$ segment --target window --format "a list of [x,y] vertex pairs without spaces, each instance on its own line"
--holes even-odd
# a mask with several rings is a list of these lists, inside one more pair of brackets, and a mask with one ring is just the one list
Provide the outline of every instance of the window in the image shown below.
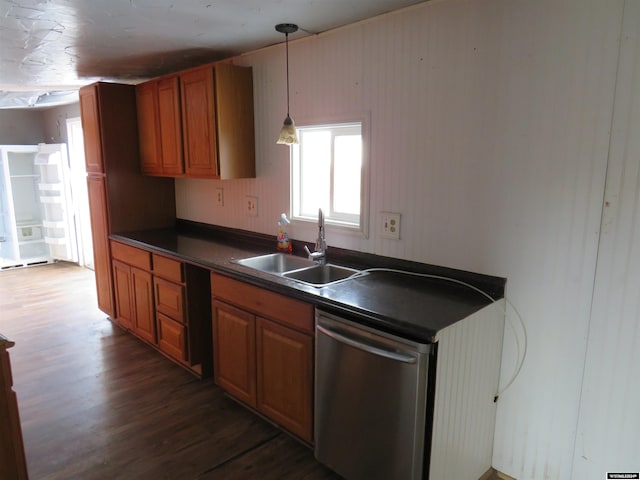
[[318,208],[322,208],[326,223],[357,229],[364,231],[363,222],[364,215],[365,169],[362,129],[362,122],[316,126],[298,127],[299,144],[292,147],[292,218],[299,220],[317,220]]

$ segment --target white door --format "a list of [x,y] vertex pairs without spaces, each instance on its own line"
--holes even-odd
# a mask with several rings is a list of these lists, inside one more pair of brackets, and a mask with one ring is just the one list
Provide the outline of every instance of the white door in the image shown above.
[[87,188],[87,179],[82,128],[80,116],[75,118],[67,119],[67,141],[69,149],[69,156],[71,185],[74,201],[75,222],[78,251],[78,263],[83,266],[93,269],[94,258]]

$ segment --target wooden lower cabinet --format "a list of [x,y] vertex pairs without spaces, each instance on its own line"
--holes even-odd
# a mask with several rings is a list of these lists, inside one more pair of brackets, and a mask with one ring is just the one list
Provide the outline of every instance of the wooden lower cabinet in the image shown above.
[[92,231],[92,240],[94,256],[94,268],[96,284],[98,308],[112,317],[115,313],[112,288],[112,280],[108,234],[110,229],[107,214],[106,216],[107,205],[106,178],[102,175],[87,175],[88,198],[90,210],[90,219]]
[[292,433],[311,444],[313,439],[313,307],[309,304],[216,274],[212,272],[211,285],[213,298],[212,327],[214,355],[214,377],[216,384],[241,401],[252,407]]
[[256,408],[256,354],[255,321],[253,315],[242,310],[218,301],[213,301],[213,336],[215,345],[214,352],[214,379],[217,384],[240,400],[251,406]]
[[134,301],[134,313],[133,333],[151,343],[155,343],[156,339],[156,334],[154,308],[152,284],[152,277],[150,273],[131,266],[132,294]]
[[156,334],[151,274],[117,260],[113,260],[113,269],[115,289],[116,309],[117,313],[116,320],[123,327],[130,330],[138,336],[151,343],[155,343]]
[[185,305],[185,287],[181,284],[174,283],[154,276],[154,286],[156,310],[172,318],[177,322],[184,323],[185,317],[184,309]]
[[131,267],[123,262],[114,259],[112,262],[116,310],[115,320],[124,328],[132,330],[133,324],[133,319],[134,311],[132,303],[131,284],[131,275],[130,271]]
[[156,343],[155,317],[151,269],[151,254],[144,250],[112,241],[111,245],[114,286],[114,292],[116,307],[115,321],[119,324],[147,342]]
[[117,323],[200,377],[210,376],[212,371],[211,339],[211,308],[208,270],[185,264],[179,260],[138,248],[112,239],[110,245],[111,249],[116,310],[114,318]]
[[186,338],[186,329],[184,325],[171,319],[162,313],[157,313],[158,340],[158,345],[161,350],[180,361],[184,361],[188,360]]
[[187,340],[189,334],[188,329],[188,319],[185,313],[186,297],[186,290],[183,273],[185,265],[177,260],[155,254],[153,258],[154,268],[154,294],[158,333],[158,346],[164,352],[182,363],[189,361],[189,348]]
[[265,414],[293,433],[310,442],[313,435],[312,426],[313,360],[313,337],[296,331],[258,316],[256,320],[257,378],[257,409]]
[[8,480],[27,480],[28,475],[18,405],[16,395],[13,389],[13,382],[9,354],[7,350],[15,345],[0,333],[0,453],[0,478]]
[[201,377],[211,376],[212,366],[211,345],[209,341],[211,324],[211,304],[209,300],[209,270],[183,263],[183,261],[153,252],[152,256],[153,270],[153,296],[155,307],[157,334],[157,346],[162,352]]

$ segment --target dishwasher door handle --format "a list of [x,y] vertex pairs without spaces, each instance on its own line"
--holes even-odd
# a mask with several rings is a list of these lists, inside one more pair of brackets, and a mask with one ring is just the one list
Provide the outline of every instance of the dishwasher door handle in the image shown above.
[[316,329],[320,332],[337,341],[371,354],[384,357],[407,364],[415,364],[417,360],[415,357],[376,347],[358,341],[334,331],[320,325],[316,325]]

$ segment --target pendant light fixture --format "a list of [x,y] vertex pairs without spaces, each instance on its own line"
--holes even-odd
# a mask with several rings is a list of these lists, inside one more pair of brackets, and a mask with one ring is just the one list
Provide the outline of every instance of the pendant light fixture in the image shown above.
[[286,73],[287,95],[287,114],[277,142],[279,144],[285,144],[290,145],[299,143],[295,125],[289,114],[289,64],[288,41],[288,35],[297,31],[298,27],[297,25],[288,23],[283,23],[275,26],[275,29],[279,32],[285,34],[286,56]]

